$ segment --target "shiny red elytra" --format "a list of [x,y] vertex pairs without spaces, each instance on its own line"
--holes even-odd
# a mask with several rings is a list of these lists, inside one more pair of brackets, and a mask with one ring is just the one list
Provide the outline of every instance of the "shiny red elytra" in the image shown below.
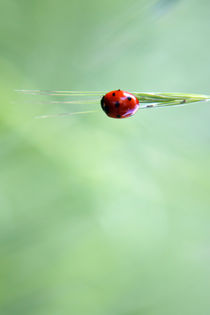
[[109,92],[102,97],[101,102],[101,106],[103,110],[109,117],[116,118],[120,119],[129,117],[135,114],[139,108],[139,100],[133,95],[132,94],[125,91],[119,90],[115,90],[110,92]]

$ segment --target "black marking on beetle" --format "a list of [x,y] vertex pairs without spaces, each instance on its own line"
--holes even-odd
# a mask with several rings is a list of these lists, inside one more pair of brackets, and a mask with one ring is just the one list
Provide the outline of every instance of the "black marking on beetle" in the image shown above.
[[115,117],[120,118],[121,118],[121,115],[118,115]]
[[104,95],[101,100],[101,106],[103,110],[104,108]]
[[130,96],[126,98],[129,100],[130,102],[132,99]]
[[115,93],[112,93],[113,96],[115,96]]
[[110,109],[108,105],[105,105],[104,110],[107,115],[110,111]]
[[118,91],[121,91],[119,88]]
[[120,105],[119,101],[118,100],[115,104],[115,108],[116,106],[118,108]]

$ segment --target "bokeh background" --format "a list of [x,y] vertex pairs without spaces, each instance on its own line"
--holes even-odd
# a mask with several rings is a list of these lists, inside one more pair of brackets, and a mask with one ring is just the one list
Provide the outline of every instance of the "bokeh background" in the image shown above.
[[99,105],[77,105],[47,104],[48,98],[30,97],[16,93],[13,89],[108,90],[121,88],[130,91],[160,91],[210,94],[210,0],[153,0],[99,0],[1,0],[0,5],[0,218],[0,314],[5,315],[177,315],[205,315],[210,313],[210,131],[209,123],[210,103],[199,103],[182,107],[140,111],[130,119],[116,120],[106,117],[102,111],[93,114],[41,120],[33,119],[36,115],[68,111],[100,109]]

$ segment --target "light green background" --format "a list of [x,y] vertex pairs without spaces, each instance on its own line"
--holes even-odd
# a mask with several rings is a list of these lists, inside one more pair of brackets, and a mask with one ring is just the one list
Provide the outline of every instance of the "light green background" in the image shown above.
[[0,315],[207,315],[210,311],[210,132],[209,124],[210,103],[199,103],[183,107],[140,111],[130,119],[116,120],[106,117],[102,111],[94,114],[44,120],[33,119],[35,115],[68,111],[97,109],[97,105],[40,105],[37,98],[20,97],[13,89],[25,89],[109,90],[121,88],[130,91],[154,91],[198,93],[210,94],[210,1],[204,0],[163,1],[91,0],[1,0],[0,5],[0,221]]

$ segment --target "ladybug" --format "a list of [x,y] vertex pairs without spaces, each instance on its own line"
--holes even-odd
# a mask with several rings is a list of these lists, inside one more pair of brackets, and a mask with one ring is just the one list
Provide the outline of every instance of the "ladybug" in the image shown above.
[[101,106],[103,110],[109,117],[121,119],[122,118],[126,118],[131,116],[135,114],[139,108],[139,101],[137,97],[132,94],[125,91],[123,91],[119,89],[120,90],[116,90],[109,92],[102,97],[101,102]]

